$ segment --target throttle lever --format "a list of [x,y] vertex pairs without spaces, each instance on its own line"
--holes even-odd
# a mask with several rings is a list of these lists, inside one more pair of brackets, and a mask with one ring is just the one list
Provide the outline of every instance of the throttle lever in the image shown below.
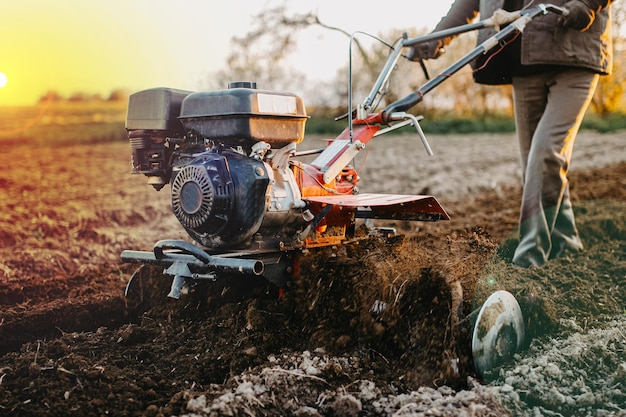
[[433,156],[434,154],[424,133],[419,123],[418,118],[414,115],[409,113],[403,112],[394,112],[389,115],[389,120],[397,120],[395,121],[409,120],[413,123],[410,123],[415,127],[418,134],[428,155]]

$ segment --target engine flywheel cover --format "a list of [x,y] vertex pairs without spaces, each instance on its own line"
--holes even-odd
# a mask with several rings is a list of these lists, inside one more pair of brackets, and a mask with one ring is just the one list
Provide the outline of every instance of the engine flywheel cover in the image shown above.
[[472,337],[472,352],[475,368],[478,374],[482,375],[512,358],[514,354],[522,349],[525,337],[524,321],[520,306],[512,294],[503,290],[492,293],[482,306],[477,318]]
[[173,182],[171,187],[172,205],[174,213],[179,220],[184,226],[192,229],[200,227],[207,222],[210,218],[213,206],[213,188],[205,167],[201,165],[190,165],[185,167],[178,173]]

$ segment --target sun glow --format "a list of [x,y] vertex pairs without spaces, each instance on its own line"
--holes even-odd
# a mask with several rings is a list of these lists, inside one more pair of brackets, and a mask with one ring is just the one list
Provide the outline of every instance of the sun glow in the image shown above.
[[[279,3],[275,0],[260,2],[237,0],[230,2],[208,2],[204,0],[186,0],[183,7],[154,7],[154,0],[135,0],[130,2],[69,0],[55,3],[48,0],[0,1],[0,106],[19,106],[36,104],[51,91],[66,99],[76,94],[99,95],[105,98],[116,89],[134,91],[161,86],[190,90],[217,88],[214,75],[227,65],[227,56],[232,51],[231,38],[246,33],[254,16],[264,8],[264,4]],[[358,10],[343,9],[343,3],[331,0],[314,0],[310,2],[293,2],[294,14],[308,13],[319,6],[321,19],[326,23],[349,31],[364,30],[370,33],[424,23],[423,16],[405,12],[409,23],[385,21],[370,11],[379,1],[365,0]],[[313,47],[325,51],[324,57],[331,65],[319,65],[320,54],[311,54],[312,46],[298,45],[301,52],[292,63],[314,79],[325,79],[335,76],[337,70],[309,71],[329,67],[341,67],[347,58],[348,42],[344,37],[334,38],[331,34]],[[437,20],[451,0],[428,2],[428,14],[421,5],[415,8]],[[186,23],[174,31],[163,30],[178,21]],[[245,6],[243,14],[233,13],[233,7]],[[211,30],[199,30],[208,23]],[[318,39],[307,30],[308,37]],[[353,18],[346,21],[346,12]],[[308,39],[303,31],[301,40]],[[332,58],[326,57],[332,49]]]

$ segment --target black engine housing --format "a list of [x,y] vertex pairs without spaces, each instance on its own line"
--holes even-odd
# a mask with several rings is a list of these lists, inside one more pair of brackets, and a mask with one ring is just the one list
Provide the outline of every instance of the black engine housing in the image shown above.
[[171,184],[172,207],[174,214],[192,238],[208,248],[230,248],[244,246],[258,230],[262,222],[266,207],[266,194],[270,179],[264,163],[226,148],[220,148],[199,155],[189,163],[174,169]]

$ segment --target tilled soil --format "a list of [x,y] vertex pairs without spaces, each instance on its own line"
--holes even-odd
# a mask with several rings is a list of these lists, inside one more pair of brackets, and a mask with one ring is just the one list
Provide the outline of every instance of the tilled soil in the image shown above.
[[[514,147],[510,137],[435,138],[446,146],[434,161],[422,160],[403,137],[389,139],[384,152],[369,154],[362,191],[408,193],[426,191],[438,197],[453,219],[436,223],[393,223],[401,237],[365,241],[299,256],[300,273],[280,291],[261,280],[250,279],[213,283],[176,301],[165,298],[170,285],[157,269],[145,268],[140,272],[148,290],[144,305],[128,304],[122,293],[134,266],[118,262],[122,249],[148,249],[160,238],[184,239],[184,234],[171,214],[167,189],[157,193],[139,176],[130,176],[126,144],[37,148],[14,146],[2,155],[0,229],[0,415],[235,415],[366,416],[471,415],[475,416],[528,415],[622,415],[626,404],[625,310],[626,290],[626,165],[620,136],[586,134],[575,154],[585,156],[570,176],[577,218],[586,249],[538,268],[522,270],[510,266],[520,196]],[[526,319],[528,346],[516,359],[482,378],[475,373],[469,350],[472,321],[485,298],[496,289],[508,289],[518,298]],[[415,163],[428,167],[420,172]]]

